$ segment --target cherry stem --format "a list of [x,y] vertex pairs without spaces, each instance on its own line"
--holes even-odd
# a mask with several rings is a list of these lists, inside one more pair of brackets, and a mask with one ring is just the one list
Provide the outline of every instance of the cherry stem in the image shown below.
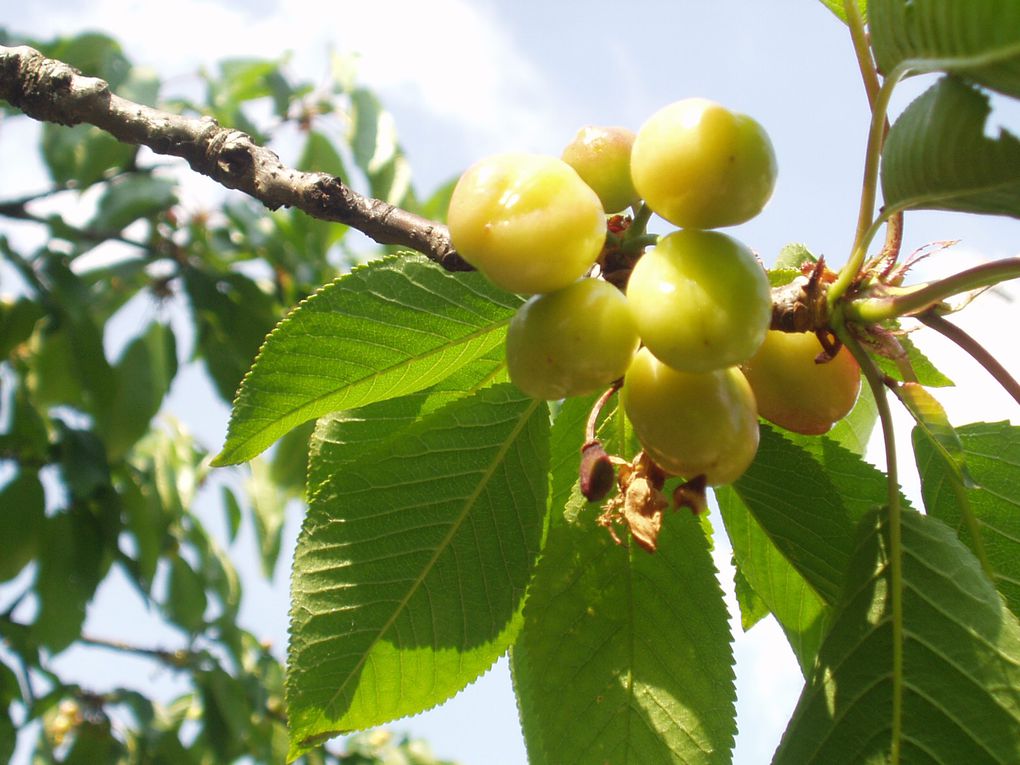
[[921,322],[950,339],[975,359],[1003,388],[1020,405],[1020,384],[993,355],[965,331],[934,311],[930,310],[915,317]]
[[903,316],[930,311],[939,303],[949,297],[965,292],[989,287],[1006,280],[1020,277],[1020,257],[1013,257],[982,264],[937,281],[908,288],[889,288],[891,293],[877,297],[869,297],[852,300],[844,308],[844,315],[847,320],[873,324]]
[[[884,218],[873,219],[877,193],[882,145],[888,128],[887,112],[893,89],[906,71],[899,66],[883,82],[872,103],[872,114],[867,143],[857,228],[850,258],[829,290],[829,299],[831,305],[848,290],[860,271],[866,257],[868,247]],[[854,22],[861,24],[858,14]]]
[[641,234],[643,235],[629,237],[625,235],[620,246],[621,251],[627,253],[634,253],[656,244],[659,237],[655,234]]
[[652,214],[652,210],[646,203],[642,202],[635,212],[634,216],[630,225],[624,235],[625,242],[632,237],[636,237],[645,235],[647,226]]
[[587,421],[585,431],[585,441],[581,449],[593,443],[597,442],[596,433],[597,423],[602,411],[611,397],[622,385],[622,380],[613,383],[600,397],[593,406]]
[[864,21],[855,0],[844,0],[844,7],[847,17],[847,21],[855,53],[870,106],[874,108],[880,86],[876,67],[871,52],[867,34],[864,28]]

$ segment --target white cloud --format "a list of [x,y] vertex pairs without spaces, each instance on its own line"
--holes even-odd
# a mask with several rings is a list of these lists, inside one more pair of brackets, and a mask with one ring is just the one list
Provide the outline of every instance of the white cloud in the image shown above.
[[301,0],[281,0],[273,11],[261,15],[247,6],[231,7],[202,0],[182,0],[155,19],[151,5],[127,0],[103,0],[28,14],[15,29],[42,37],[58,34],[72,34],[87,29],[100,29],[119,39],[135,62],[153,67],[162,74],[181,74],[230,56],[256,56],[273,58],[292,51],[292,69],[305,79],[327,74],[329,50],[360,54],[359,79],[374,88],[411,103],[448,123],[455,123],[478,133],[512,142],[531,139],[540,134],[535,125],[552,104],[540,71],[525,58],[491,13],[464,0],[437,0],[427,3],[404,0],[392,2],[310,4]]
[[156,19],[149,4],[127,0],[102,0],[28,13],[15,30],[44,38],[98,28],[119,40],[134,63],[155,69],[174,92],[189,92],[197,83],[186,76],[228,57],[278,58],[289,53],[288,69],[297,80],[325,82],[329,74],[330,53],[358,54],[356,81],[379,93],[386,107],[397,113],[397,127],[421,189],[432,188],[483,155],[507,150],[558,151],[558,145],[549,145],[563,132],[556,121],[560,108],[548,80],[523,52],[506,27],[487,6],[459,0],[311,4],[300,0],[280,0],[267,12],[241,3],[182,0]]

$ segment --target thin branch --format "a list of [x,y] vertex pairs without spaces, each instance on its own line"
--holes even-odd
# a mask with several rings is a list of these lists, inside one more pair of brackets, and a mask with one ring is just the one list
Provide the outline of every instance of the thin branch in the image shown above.
[[964,330],[933,311],[924,312],[915,317],[929,327],[937,331],[955,343],[969,354],[988,371],[991,376],[1020,404],[1020,384],[993,355]]
[[134,645],[115,640],[82,635],[77,639],[81,644],[115,651],[155,660],[169,667],[181,670],[186,669],[206,658],[205,654],[182,649],[170,649],[152,648]]
[[111,92],[107,81],[82,75],[66,64],[46,57],[30,47],[0,47],[0,97],[36,120],[67,125],[90,124],[107,132],[122,142],[146,146],[156,153],[184,158],[193,169],[227,187],[245,192],[273,210],[283,207],[295,207],[314,217],[349,225],[381,244],[404,246],[421,252],[450,271],[471,269],[453,249],[446,227],[382,201],[360,195],[336,177],[323,173],[302,172],[285,166],[274,152],[255,143],[251,137],[241,131],[220,126],[212,117],[192,118],[159,110],[121,98]]
[[[145,250],[151,249],[146,244],[126,237],[119,231],[103,231],[78,227],[61,220],[59,225],[66,231],[73,235],[77,240],[95,244],[110,241],[115,241]],[[0,216],[47,226],[51,224],[50,219],[29,212],[26,205],[19,200],[0,203]]]

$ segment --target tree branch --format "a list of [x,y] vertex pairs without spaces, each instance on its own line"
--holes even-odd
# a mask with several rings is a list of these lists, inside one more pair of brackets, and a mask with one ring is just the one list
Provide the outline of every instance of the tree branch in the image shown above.
[[418,250],[448,270],[471,270],[453,248],[446,227],[382,201],[360,195],[336,177],[323,173],[302,172],[285,166],[274,152],[255,143],[246,133],[221,126],[211,117],[196,118],[173,114],[130,101],[111,93],[107,81],[84,76],[68,65],[46,57],[30,47],[0,47],[0,97],[36,120],[67,125],[90,124],[107,132],[122,142],[146,146],[156,153],[184,158],[191,168],[228,188],[243,191],[273,210],[283,207],[295,207],[314,217],[351,226],[381,244],[393,244]]

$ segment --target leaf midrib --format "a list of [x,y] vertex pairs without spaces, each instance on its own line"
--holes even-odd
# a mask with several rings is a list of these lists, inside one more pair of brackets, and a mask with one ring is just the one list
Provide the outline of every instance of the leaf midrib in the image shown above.
[[420,574],[408,588],[405,595],[394,609],[391,615],[372,640],[346,678],[324,706],[332,707],[342,695],[351,681],[357,676],[371,654],[375,646],[394,624],[410,600],[420,587],[470,513],[481,494],[512,445],[526,426],[532,415],[541,402],[534,398],[527,409],[519,415],[517,423],[485,470],[474,491],[465,499],[459,516],[451,526],[450,530],[437,546],[435,551],[427,563],[423,566]]
[[922,205],[945,200],[968,199],[1015,186],[1020,187],[1020,181],[1016,178],[1009,178],[997,183],[973,186],[957,187],[950,191],[910,195],[883,211],[883,217],[887,220],[897,213],[918,207]]
[[979,69],[1007,62],[1016,57],[1020,56],[1020,42],[1015,42],[977,54],[958,56],[930,57],[916,56],[902,58],[896,67],[906,74],[920,74],[943,71],[966,73],[970,70]]

